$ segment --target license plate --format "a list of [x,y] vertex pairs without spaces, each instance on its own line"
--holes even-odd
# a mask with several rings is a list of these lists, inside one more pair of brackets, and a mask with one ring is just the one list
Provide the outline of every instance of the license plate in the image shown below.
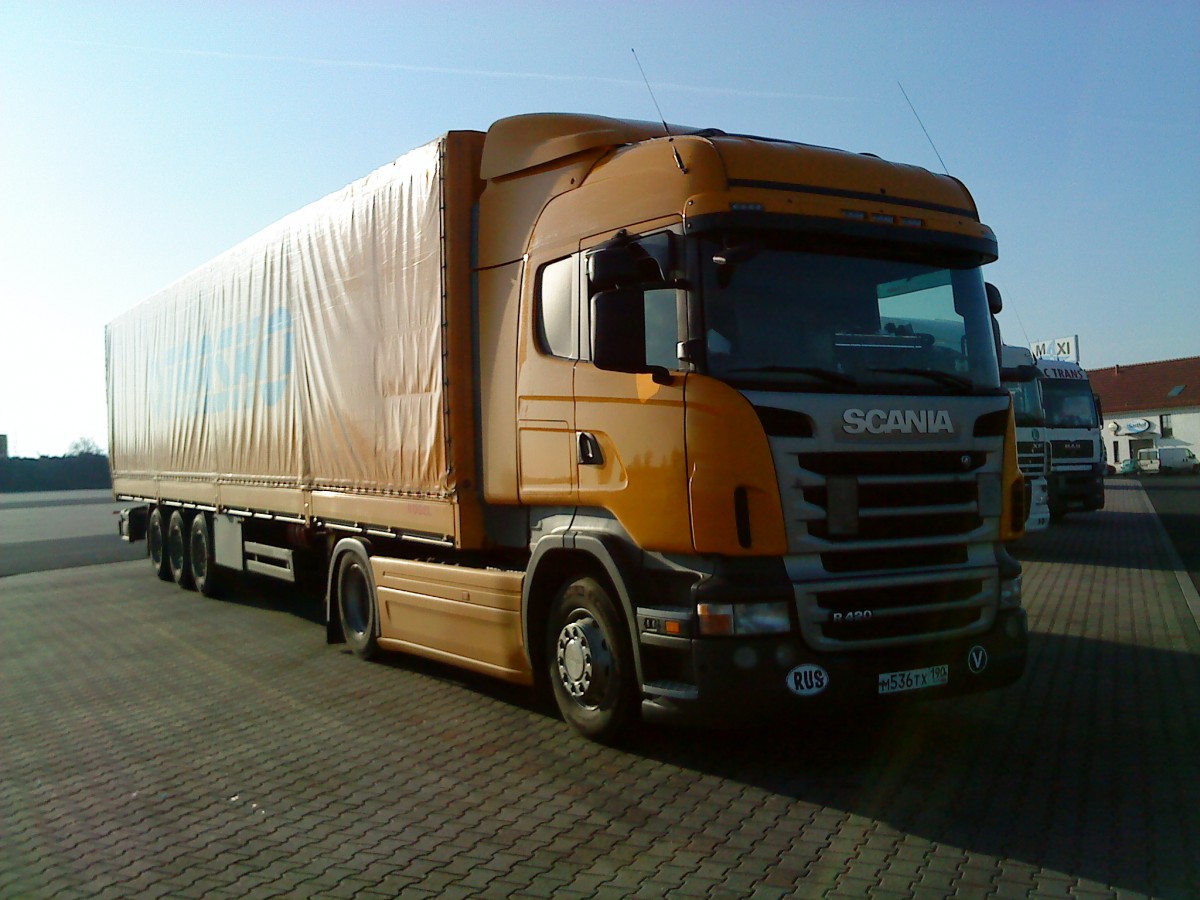
[[879,674],[878,679],[878,691],[880,695],[925,689],[947,684],[949,679],[949,665],[938,665],[926,668]]

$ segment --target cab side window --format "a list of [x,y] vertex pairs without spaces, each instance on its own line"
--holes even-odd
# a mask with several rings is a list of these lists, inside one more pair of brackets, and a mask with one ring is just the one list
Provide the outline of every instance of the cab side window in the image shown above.
[[538,277],[538,320],[539,342],[542,349],[553,356],[569,359],[579,359],[578,345],[579,325],[577,300],[575,295],[577,283],[575,257],[569,257],[543,266]]

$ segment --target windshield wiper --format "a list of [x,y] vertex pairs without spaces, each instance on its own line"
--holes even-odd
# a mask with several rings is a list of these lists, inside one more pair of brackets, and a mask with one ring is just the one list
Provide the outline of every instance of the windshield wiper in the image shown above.
[[848,386],[857,386],[858,382],[852,377],[832,370],[816,367],[808,367],[781,365],[767,365],[769,366],[737,368],[728,370],[730,374],[735,373],[782,373],[807,375],[818,378],[830,383]]
[[931,370],[909,367],[901,367],[897,368],[870,368],[871,372],[924,376],[945,386],[961,388],[968,391],[975,391],[976,385],[971,380],[955,374],[938,370]]

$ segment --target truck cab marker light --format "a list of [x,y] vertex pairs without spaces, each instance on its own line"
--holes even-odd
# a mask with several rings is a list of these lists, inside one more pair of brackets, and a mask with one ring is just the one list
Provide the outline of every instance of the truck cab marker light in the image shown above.
[[764,211],[764,207],[762,203],[754,202],[731,202],[730,207],[731,211],[738,212],[760,212]]
[[857,210],[843,209],[842,213],[845,218],[857,221],[865,221],[867,217],[865,212]]
[[896,217],[892,215],[875,213],[870,216],[871,222],[879,224],[887,224],[892,225],[896,224]]

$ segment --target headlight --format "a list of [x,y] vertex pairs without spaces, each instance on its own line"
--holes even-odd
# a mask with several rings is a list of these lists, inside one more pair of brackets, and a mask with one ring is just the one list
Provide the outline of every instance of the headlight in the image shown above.
[[789,605],[785,600],[774,602],[733,604],[719,603],[699,603],[697,608],[700,635],[744,635],[778,633],[787,633],[791,628]]

